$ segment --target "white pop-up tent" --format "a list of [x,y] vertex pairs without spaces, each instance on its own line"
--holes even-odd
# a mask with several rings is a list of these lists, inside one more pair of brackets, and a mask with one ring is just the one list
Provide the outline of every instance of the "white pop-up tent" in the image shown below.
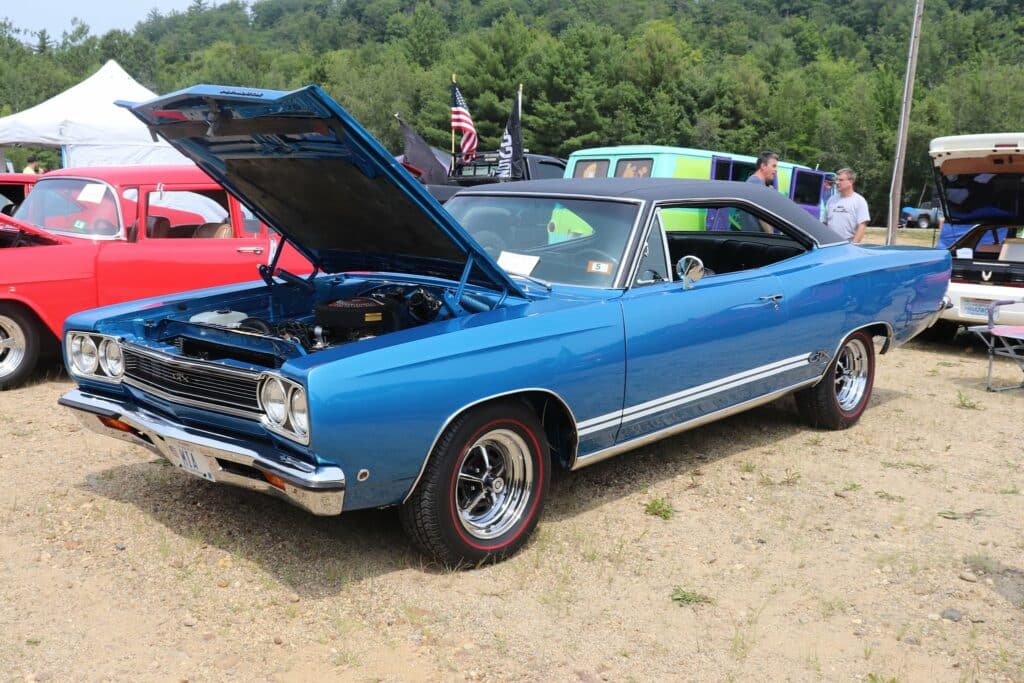
[[137,82],[114,61],[110,60],[94,74],[80,83],[34,107],[0,119],[0,146],[17,143],[41,146],[61,146],[64,166],[70,167],[112,165],[187,164],[191,162],[163,141],[154,142],[146,126],[126,110],[113,103],[118,100],[142,102],[155,98],[155,94]]

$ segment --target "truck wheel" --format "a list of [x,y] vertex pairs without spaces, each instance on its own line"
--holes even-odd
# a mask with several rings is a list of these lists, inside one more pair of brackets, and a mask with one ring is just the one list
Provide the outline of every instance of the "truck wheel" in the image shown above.
[[547,492],[550,467],[550,457],[542,425],[537,417],[524,404],[504,400],[472,410],[454,421],[443,434],[434,450],[418,487],[400,509],[400,520],[405,531],[420,548],[449,567],[466,568],[501,560],[515,553],[526,541],[538,522]]
[[19,386],[35,368],[39,356],[41,336],[38,326],[32,316],[23,309],[9,304],[0,303],[0,390]]
[[917,226],[922,229],[926,229],[930,227],[931,223],[930,216],[924,215],[918,217],[917,222]]
[[813,427],[834,430],[846,429],[857,422],[869,402],[872,390],[875,364],[873,339],[869,332],[858,330],[845,339],[837,355],[818,384],[798,392],[795,396],[800,414]]

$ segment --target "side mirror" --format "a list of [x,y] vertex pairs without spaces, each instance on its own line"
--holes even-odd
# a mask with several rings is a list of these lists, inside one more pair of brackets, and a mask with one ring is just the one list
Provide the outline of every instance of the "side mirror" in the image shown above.
[[676,272],[679,279],[683,281],[684,288],[691,289],[693,285],[704,277],[705,273],[705,267],[701,259],[695,256],[688,255],[681,258],[676,265]]

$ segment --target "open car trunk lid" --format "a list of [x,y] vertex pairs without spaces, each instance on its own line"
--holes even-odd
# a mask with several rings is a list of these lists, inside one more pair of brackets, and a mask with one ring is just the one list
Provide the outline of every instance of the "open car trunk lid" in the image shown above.
[[1000,133],[995,134],[951,136],[933,139],[929,151],[933,163],[936,179],[947,220],[957,224],[969,224],[1024,225],[1024,133]]

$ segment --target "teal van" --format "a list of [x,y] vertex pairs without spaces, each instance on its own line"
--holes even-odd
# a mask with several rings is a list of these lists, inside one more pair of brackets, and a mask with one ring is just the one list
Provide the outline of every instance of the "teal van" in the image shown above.
[[[649,145],[625,145],[619,146],[583,149],[573,152],[568,159],[564,178],[611,177],[641,177],[711,179],[745,181],[756,170],[756,157],[698,149]],[[790,162],[779,160],[775,186],[779,192],[787,196],[818,220],[823,220],[824,204],[832,190],[826,190],[824,181],[828,173]],[[704,230],[704,224],[695,218],[693,226],[686,225],[672,226],[678,230]]]

